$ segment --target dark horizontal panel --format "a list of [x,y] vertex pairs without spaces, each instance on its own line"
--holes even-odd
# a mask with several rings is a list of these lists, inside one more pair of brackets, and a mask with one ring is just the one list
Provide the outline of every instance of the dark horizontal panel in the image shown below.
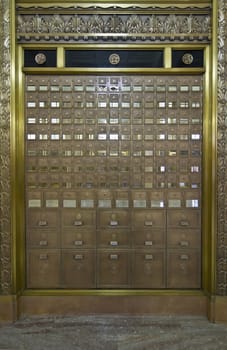
[[134,68],[141,67],[150,68],[163,67],[163,50],[66,50],[65,55],[65,61],[66,67],[102,67],[111,68],[115,67],[126,68]]
[[179,67],[177,68],[184,67],[182,68],[190,67],[194,68],[199,67],[203,67],[204,63],[204,54],[203,50],[172,50],[172,67]]
[[24,66],[27,67],[41,67],[39,68],[46,67],[56,67],[56,61],[57,63],[56,56],[56,50],[25,50],[24,53]]

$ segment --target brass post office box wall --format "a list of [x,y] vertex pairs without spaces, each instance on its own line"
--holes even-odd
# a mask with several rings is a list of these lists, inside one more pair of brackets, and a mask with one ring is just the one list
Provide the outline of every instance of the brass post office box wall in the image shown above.
[[26,75],[25,88],[25,176],[26,212],[27,288],[201,288],[201,217],[203,106],[203,75],[113,75],[36,75]]

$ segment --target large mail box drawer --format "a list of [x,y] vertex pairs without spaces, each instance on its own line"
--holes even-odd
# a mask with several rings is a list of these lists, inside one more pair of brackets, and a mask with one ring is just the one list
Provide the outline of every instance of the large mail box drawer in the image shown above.
[[191,209],[179,210],[172,209],[168,211],[167,216],[167,227],[190,228],[195,227],[200,227],[200,210],[195,209]]
[[130,226],[130,214],[128,210],[100,210],[98,213],[98,226],[101,227],[117,228],[120,227],[126,227]]
[[66,228],[74,228],[76,229],[84,227],[95,227],[96,223],[96,211],[92,210],[63,209],[62,212],[62,226]]
[[158,251],[152,250],[144,250],[142,251],[135,251],[133,255],[132,272],[132,286],[135,288],[165,288],[165,255],[162,250]]
[[48,210],[30,209],[28,215],[27,221],[28,223],[28,227],[32,228],[49,229],[55,228],[55,229],[59,227],[59,211],[57,210]]
[[168,231],[167,238],[167,242],[168,248],[175,248],[173,249],[179,248],[186,249],[188,248],[193,249],[197,248],[200,249],[201,243],[201,234],[200,230],[196,229],[181,229],[175,228],[177,229],[169,229]]
[[201,266],[200,259],[201,259],[199,250],[191,251],[193,250],[172,250],[167,253],[167,288],[201,288]]
[[160,248],[164,247],[165,243],[165,230],[161,229],[148,229],[140,230],[142,229],[138,229],[132,232],[132,243],[134,247],[145,248],[143,249],[149,248],[147,249],[154,248]]
[[98,250],[97,282],[97,286],[103,288],[101,287],[110,288],[123,288],[121,287],[127,288],[129,287],[130,279],[130,252],[126,250]]
[[142,229],[143,228],[149,228],[149,229],[161,227],[165,227],[166,225],[166,218],[165,211],[161,209],[154,210],[152,209],[145,210],[141,209],[143,210],[134,210],[132,213],[132,223],[133,227]]
[[73,249],[82,248],[90,248],[95,247],[96,243],[96,232],[92,230],[88,229],[80,229],[74,230],[64,229],[61,235],[61,240],[63,249],[64,248],[69,248]]
[[60,251],[55,249],[51,250],[35,249],[28,251],[27,260],[28,260],[27,267],[27,288],[58,288],[60,284]]
[[62,255],[62,269],[63,273],[62,278],[62,283],[64,287],[69,288],[94,288],[96,283],[96,277],[95,273],[96,269],[96,255],[94,250],[63,250]]
[[119,248],[130,247],[131,243],[131,238],[129,230],[125,229],[124,230],[116,229],[102,229],[104,230],[99,230],[97,234],[98,242],[98,247],[103,248],[103,247],[108,248]]
[[27,243],[28,247],[33,248],[43,248],[47,249],[52,248],[59,248],[60,243],[59,234],[60,233],[46,230],[32,229],[34,230],[29,230],[27,234]]

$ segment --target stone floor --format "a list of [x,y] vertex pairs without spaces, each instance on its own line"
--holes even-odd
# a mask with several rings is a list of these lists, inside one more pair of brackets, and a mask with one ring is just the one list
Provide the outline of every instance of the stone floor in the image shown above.
[[11,325],[0,325],[0,350],[110,350],[217,350],[227,350],[227,325],[223,324],[213,324],[208,322],[205,318],[197,317],[146,317],[106,316],[101,316],[57,317],[53,317],[22,319]]

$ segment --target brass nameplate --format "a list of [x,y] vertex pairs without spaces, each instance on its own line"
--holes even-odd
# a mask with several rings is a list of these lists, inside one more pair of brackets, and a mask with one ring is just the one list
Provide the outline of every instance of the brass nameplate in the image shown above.
[[41,226],[48,226],[48,222],[44,220],[45,221],[39,221],[38,225]]
[[149,254],[146,254],[145,256],[145,260],[153,260],[153,255]]
[[79,246],[83,245],[83,241],[81,240],[76,240],[78,241],[74,241],[74,245]]
[[73,256],[74,260],[83,260],[83,255],[81,254],[77,254]]
[[40,260],[48,260],[48,255],[46,254],[40,254],[39,256]]
[[110,245],[113,246],[118,246],[118,241],[110,241]]
[[180,225],[183,226],[189,226],[189,222],[187,221],[182,220],[181,222],[180,220]]
[[145,221],[144,225],[145,223],[145,226],[152,226],[153,224],[153,222],[151,221]]
[[47,246],[48,245],[48,241],[46,240],[41,240],[39,243],[40,246]]
[[180,257],[181,260],[188,260],[189,258],[189,256],[185,254],[182,254]]
[[145,246],[152,246],[153,244],[153,242],[151,241],[145,241]]
[[180,241],[180,245],[183,247],[184,245],[184,247],[188,247],[189,246],[189,242],[187,241]]
[[74,226],[79,226],[83,225],[83,222],[81,221],[74,221]]
[[116,221],[112,220],[111,222],[110,220],[110,226],[117,226],[118,225],[118,221]]
[[117,254],[111,254],[110,256],[110,260],[118,260],[118,258],[119,258]]

